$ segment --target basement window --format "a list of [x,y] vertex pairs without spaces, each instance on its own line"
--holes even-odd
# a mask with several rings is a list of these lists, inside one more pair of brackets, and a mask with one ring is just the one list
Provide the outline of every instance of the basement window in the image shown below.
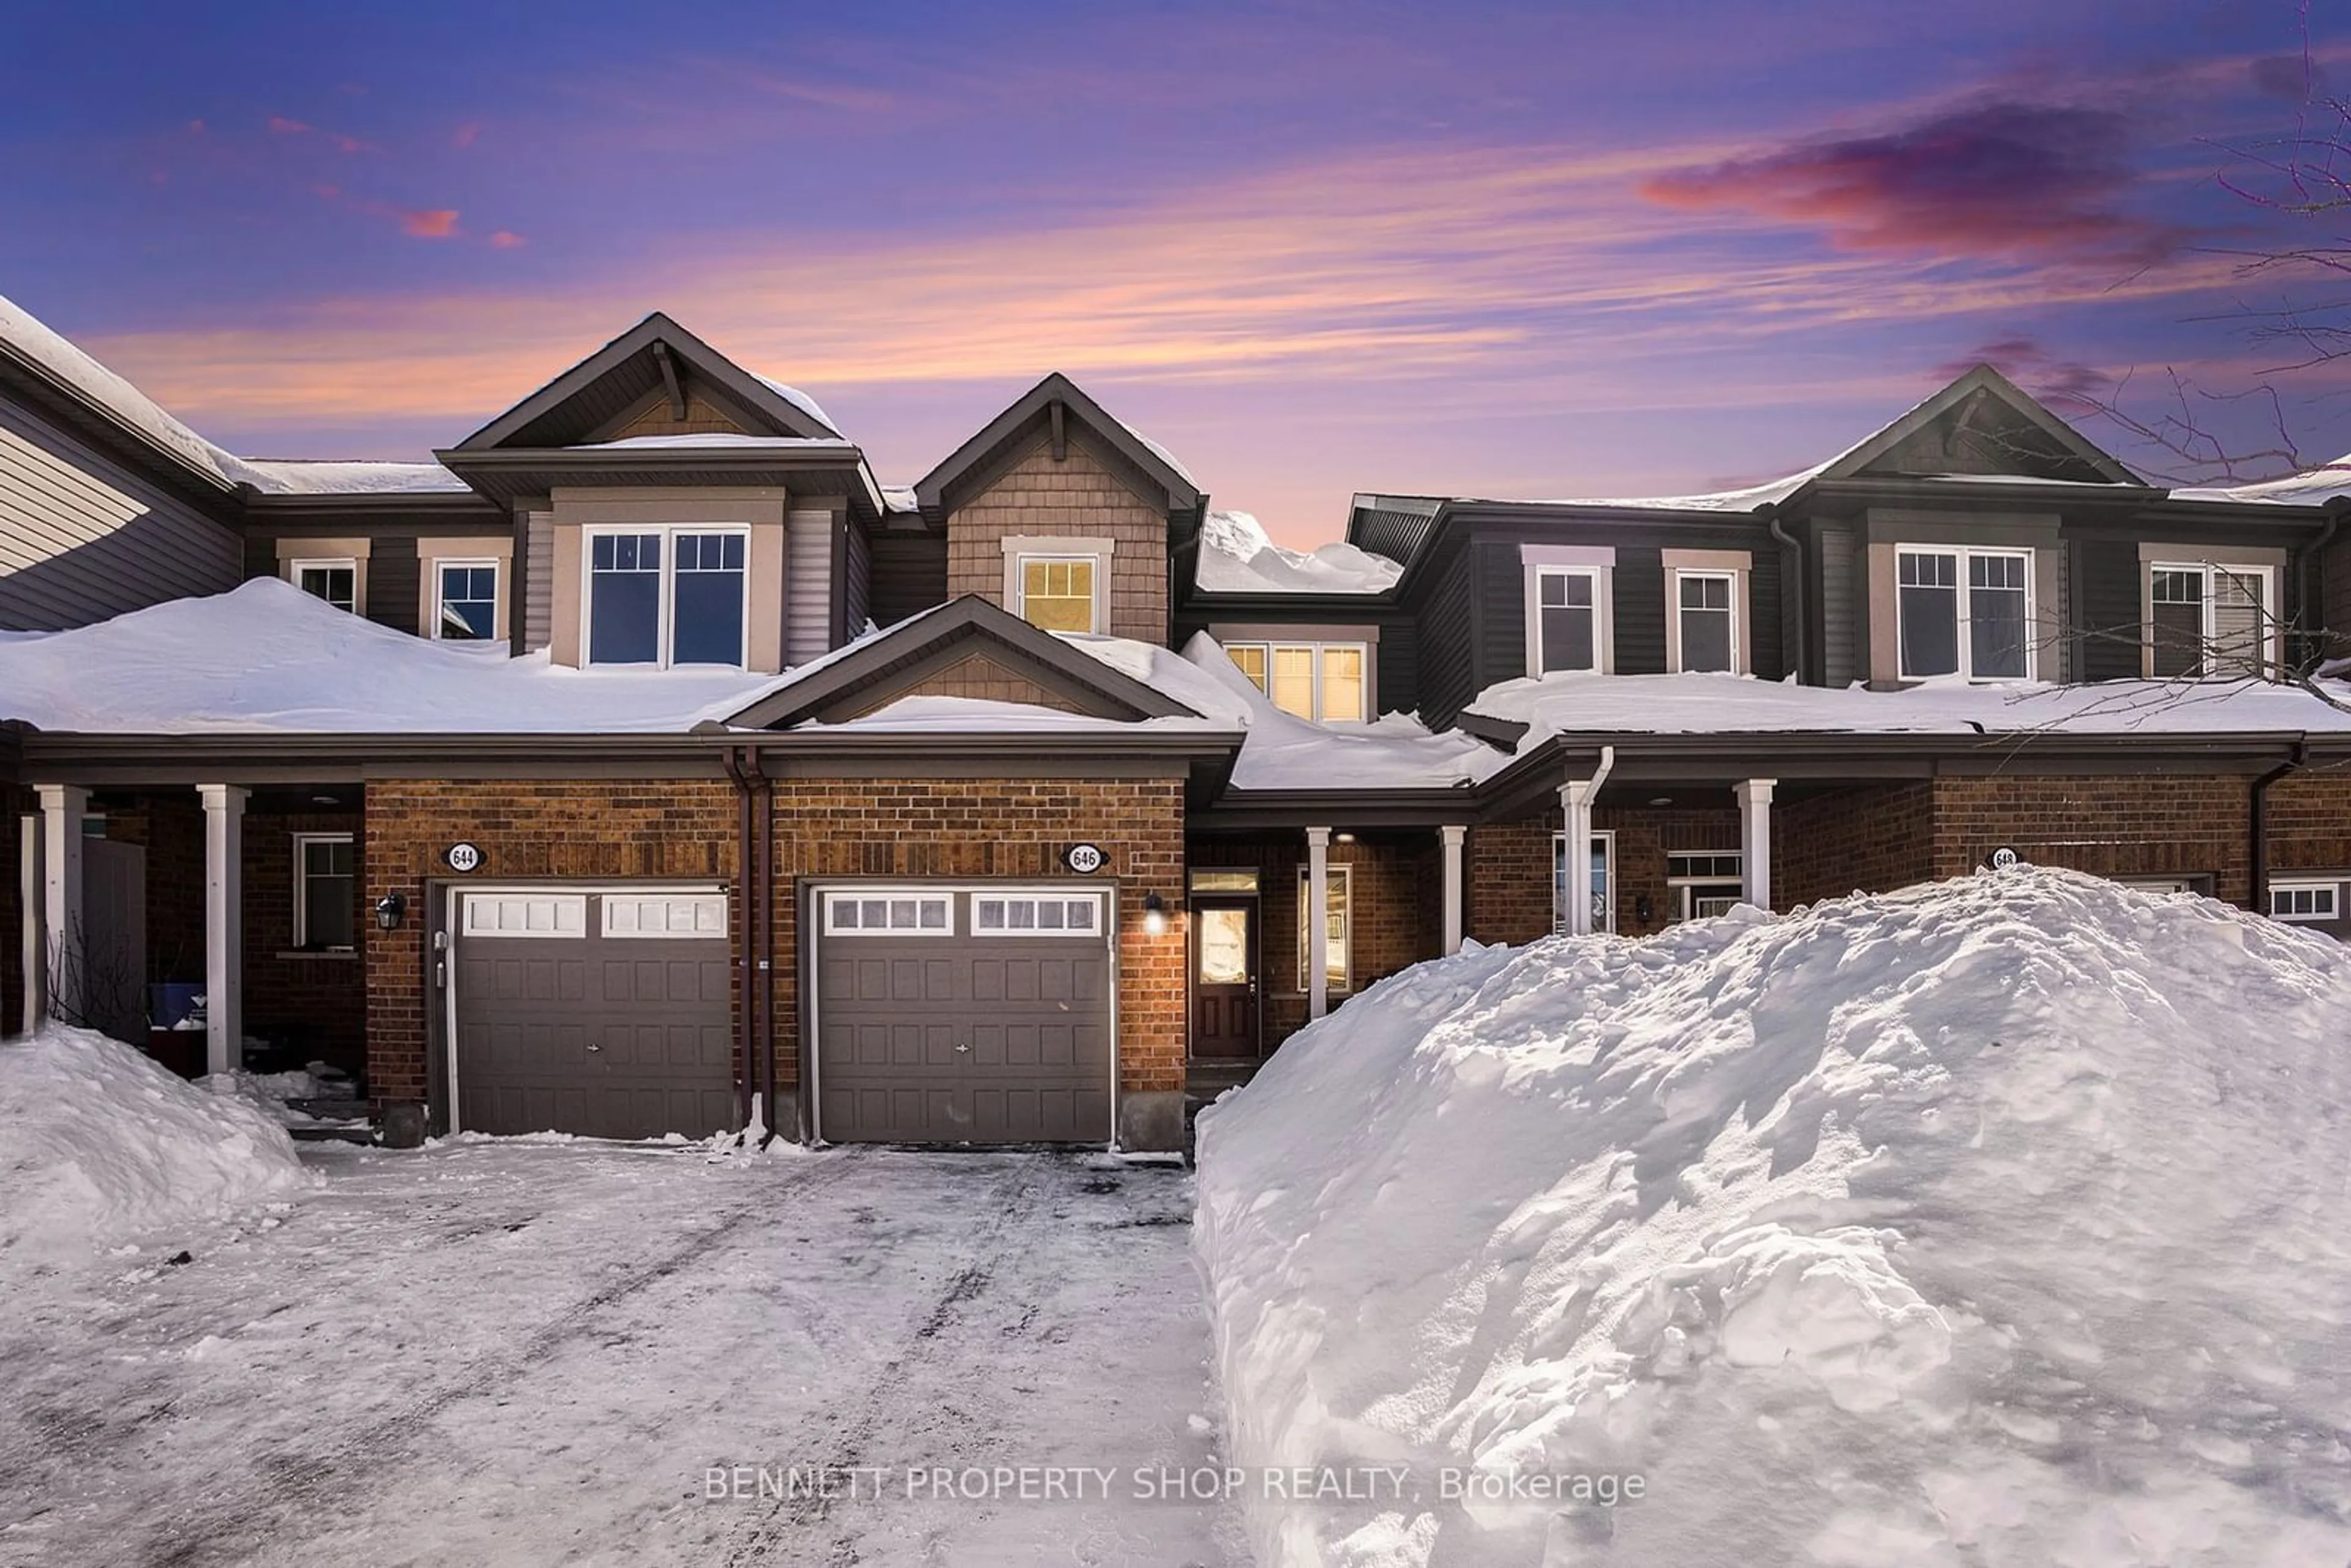
[[345,833],[302,833],[294,835],[294,946],[313,951],[352,948],[355,936],[355,862],[352,834]]
[[2269,911],[2273,918],[2292,923],[2332,923],[2338,918],[2339,885],[2332,882],[2273,882],[2269,889]]

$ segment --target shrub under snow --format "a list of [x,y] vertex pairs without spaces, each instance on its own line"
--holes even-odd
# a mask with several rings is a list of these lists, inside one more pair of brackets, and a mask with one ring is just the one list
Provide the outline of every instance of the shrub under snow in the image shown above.
[[193,1087],[127,1046],[89,1030],[53,1025],[28,1040],[0,1044],[0,1270],[88,1255],[93,1248],[148,1236],[289,1195],[315,1184],[278,1122],[246,1099]]
[[1407,1464],[1423,1486],[1447,1466],[1522,1476],[1640,1475],[1646,1495],[1612,1508],[1496,1502],[1254,1506],[1250,1531],[1264,1563],[1897,1564],[1979,1568],[2345,1563],[2351,1550],[2351,954],[2335,942],[2200,899],[2147,894],[2073,873],[2023,870],[1823,904],[1776,919],[1744,911],[1642,941],[1566,937],[1428,963],[1384,983],[1287,1043],[1254,1082],[1201,1117],[1198,1233],[1237,1464]]

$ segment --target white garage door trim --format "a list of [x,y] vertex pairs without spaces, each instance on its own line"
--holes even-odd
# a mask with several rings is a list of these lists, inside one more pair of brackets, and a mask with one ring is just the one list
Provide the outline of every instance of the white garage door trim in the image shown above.
[[[723,883],[585,883],[501,885],[454,883],[446,884],[447,898],[441,929],[434,934],[431,959],[443,993],[444,1071],[450,1134],[464,1130],[459,1068],[457,943],[469,938],[529,937],[541,939],[586,936],[586,904],[590,896],[604,901],[601,930],[614,936],[611,908],[615,901],[636,905],[685,902],[698,909],[707,901],[716,902],[719,925],[716,931],[688,929],[632,930],[624,934],[637,937],[726,936],[729,891]],[[521,910],[523,921],[536,912],[547,926],[507,928],[507,911]],[[481,908],[499,910],[500,918],[480,927],[468,926],[478,900]]]
[[[1123,1093],[1122,969],[1118,940],[1120,885],[1114,879],[1095,879],[1082,883],[983,880],[907,884],[903,882],[829,881],[806,885],[799,913],[801,932],[798,958],[807,1004],[800,1030],[801,1094],[811,1145],[823,1143],[819,1035],[822,1005],[819,949],[827,936],[856,936],[857,933],[832,925],[832,894],[947,897],[946,928],[937,935],[954,936],[971,921],[958,917],[959,910],[976,909],[979,898],[1092,895],[1104,905],[1100,937],[1107,952],[1109,1027],[1111,1031],[1109,1116],[1104,1143],[1115,1148]],[[919,928],[877,933],[900,937],[933,934]],[[991,931],[990,937],[1011,934]]]

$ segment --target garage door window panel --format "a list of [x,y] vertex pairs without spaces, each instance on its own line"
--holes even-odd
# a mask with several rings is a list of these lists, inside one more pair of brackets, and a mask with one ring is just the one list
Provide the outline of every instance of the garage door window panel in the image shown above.
[[826,895],[826,933],[851,936],[945,936],[953,935],[951,899],[941,894],[878,892]]

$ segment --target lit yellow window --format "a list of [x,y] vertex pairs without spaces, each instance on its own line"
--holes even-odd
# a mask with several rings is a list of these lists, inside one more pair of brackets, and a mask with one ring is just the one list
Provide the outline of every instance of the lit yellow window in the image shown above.
[[1021,615],[1030,623],[1047,631],[1085,633],[1094,632],[1095,563],[1092,559],[1025,559],[1022,563]]
[[1270,695],[1278,708],[1310,720],[1315,718],[1315,648],[1309,646],[1276,646],[1271,650]]
[[1229,647],[1228,652],[1235,665],[1262,692],[1267,688],[1267,648],[1261,644],[1239,644]]
[[1325,647],[1322,652],[1322,719],[1330,720],[1361,721],[1364,718],[1364,652],[1355,647]]

